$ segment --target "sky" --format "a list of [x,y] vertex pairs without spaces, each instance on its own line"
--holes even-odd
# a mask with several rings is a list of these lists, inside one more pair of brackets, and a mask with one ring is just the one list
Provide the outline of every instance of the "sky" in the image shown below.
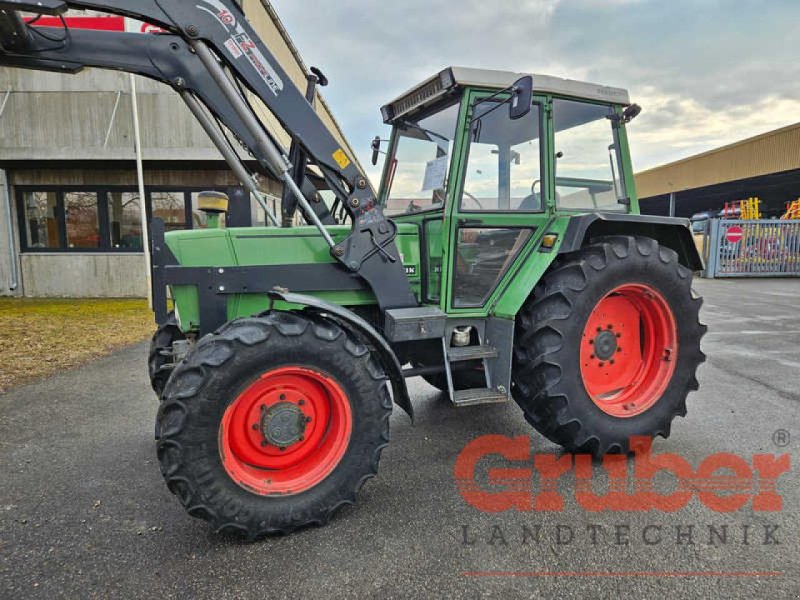
[[331,82],[322,92],[373,182],[379,179],[378,169],[371,167],[369,144],[374,135],[389,136],[380,116],[379,107],[449,65],[546,74],[627,88],[633,101],[643,106],[643,113],[628,126],[634,169],[639,171],[800,121],[800,1],[788,0],[440,0],[371,1],[367,0],[270,0],[307,64],[321,68]]

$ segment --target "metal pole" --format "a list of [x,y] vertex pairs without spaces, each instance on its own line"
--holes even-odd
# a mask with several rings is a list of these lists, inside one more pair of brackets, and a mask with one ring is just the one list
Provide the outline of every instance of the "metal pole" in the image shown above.
[[306,214],[306,218],[310,220],[315,225],[326,242],[332,249],[335,245],[335,242],[306,199],[301,190],[289,174],[284,174],[283,182],[293,193]]
[[[14,291],[17,289],[19,282],[16,251],[14,236],[14,230],[12,220],[12,215],[10,193],[8,182],[7,171],[3,169],[0,184],[3,188],[3,201],[9,239],[8,243],[9,255],[9,262],[11,270],[11,275],[9,283],[9,290]],[[0,106],[0,116],[2,118],[13,90],[8,89]]]
[[140,201],[140,216],[142,227],[142,238],[143,250],[145,261],[147,296],[149,309],[153,310],[152,278],[148,223],[146,207],[146,200],[143,169],[143,163],[138,108],[135,76],[130,74],[131,99],[135,149],[136,151],[136,160],[137,178]]
[[8,101],[12,93],[12,90],[7,90],[2,103],[0,106],[0,118],[4,114]]
[[215,124],[204,111],[199,101],[189,92],[185,90],[181,92],[181,96],[188,107],[222,155],[236,176],[255,198],[270,220],[275,226],[280,227],[278,220],[261,196],[261,192],[253,179],[252,174],[248,172],[235,152],[229,145],[220,131]]
[[11,271],[11,275],[9,283],[9,290],[14,291],[18,288],[18,276],[17,259],[12,220],[12,216],[10,194],[8,183],[7,171],[2,169],[2,180],[0,184],[3,188],[3,200],[5,216],[7,224],[8,245],[9,253],[9,263]]
[[709,259],[709,247],[710,237],[711,219],[709,219],[704,223],[703,232],[702,244],[701,253],[701,257],[707,266],[708,265]]
[[108,144],[113,128],[114,123],[120,102],[122,93],[121,89],[117,94],[105,137],[103,147],[106,148]]
[[259,122],[226,74],[217,59],[205,43],[199,40],[194,40],[190,43],[198,57],[222,91],[255,140],[262,154],[266,157],[269,167],[277,174],[279,179],[289,188],[306,214],[306,218],[317,228],[330,247],[336,244],[305,197],[300,189],[289,174],[290,164],[284,149],[277,146],[267,135]]
[[676,200],[676,196],[675,192],[671,192],[670,194],[669,201],[669,214],[670,218],[675,216]]
[[708,261],[705,273],[705,277],[710,278],[715,278],[718,270],[720,249],[720,219],[716,218],[710,221],[709,252]]

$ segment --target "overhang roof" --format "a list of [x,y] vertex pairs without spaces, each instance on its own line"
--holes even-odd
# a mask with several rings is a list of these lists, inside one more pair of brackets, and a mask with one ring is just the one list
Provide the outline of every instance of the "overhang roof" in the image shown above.
[[664,165],[636,173],[637,194],[641,199],[723,183],[793,170],[800,169],[800,122],[762,134]]

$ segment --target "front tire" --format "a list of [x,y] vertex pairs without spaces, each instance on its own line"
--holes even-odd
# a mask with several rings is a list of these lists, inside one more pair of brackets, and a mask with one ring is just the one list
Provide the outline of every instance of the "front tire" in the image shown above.
[[187,339],[179,326],[174,312],[170,312],[166,321],[158,327],[151,340],[148,358],[148,368],[151,385],[159,401],[174,367],[173,346],[174,341]]
[[699,343],[707,328],[698,321],[702,299],[692,293],[692,273],[678,262],[677,253],[646,237],[618,236],[605,238],[561,259],[544,277],[516,318],[512,393],[531,424],[547,438],[569,450],[600,455],[611,452],[631,452],[630,436],[668,437],[674,416],[685,416],[687,393],[698,388],[696,370],[705,358]]
[[163,477],[191,515],[207,520],[216,531],[237,532],[251,539],[274,533],[286,533],[309,524],[325,524],[341,506],[353,503],[362,484],[377,473],[380,452],[388,444],[391,403],[384,373],[367,348],[354,340],[338,325],[325,321],[313,321],[294,313],[274,312],[263,317],[234,320],[201,341],[170,377],[158,416],[158,455]]

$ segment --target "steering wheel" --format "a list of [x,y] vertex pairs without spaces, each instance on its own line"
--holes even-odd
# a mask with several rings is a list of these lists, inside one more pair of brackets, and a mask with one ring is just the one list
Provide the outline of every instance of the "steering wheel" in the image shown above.
[[479,208],[479,209],[484,210],[484,208],[480,201],[470,193],[466,191],[463,191],[462,194],[470,199],[476,203]]

